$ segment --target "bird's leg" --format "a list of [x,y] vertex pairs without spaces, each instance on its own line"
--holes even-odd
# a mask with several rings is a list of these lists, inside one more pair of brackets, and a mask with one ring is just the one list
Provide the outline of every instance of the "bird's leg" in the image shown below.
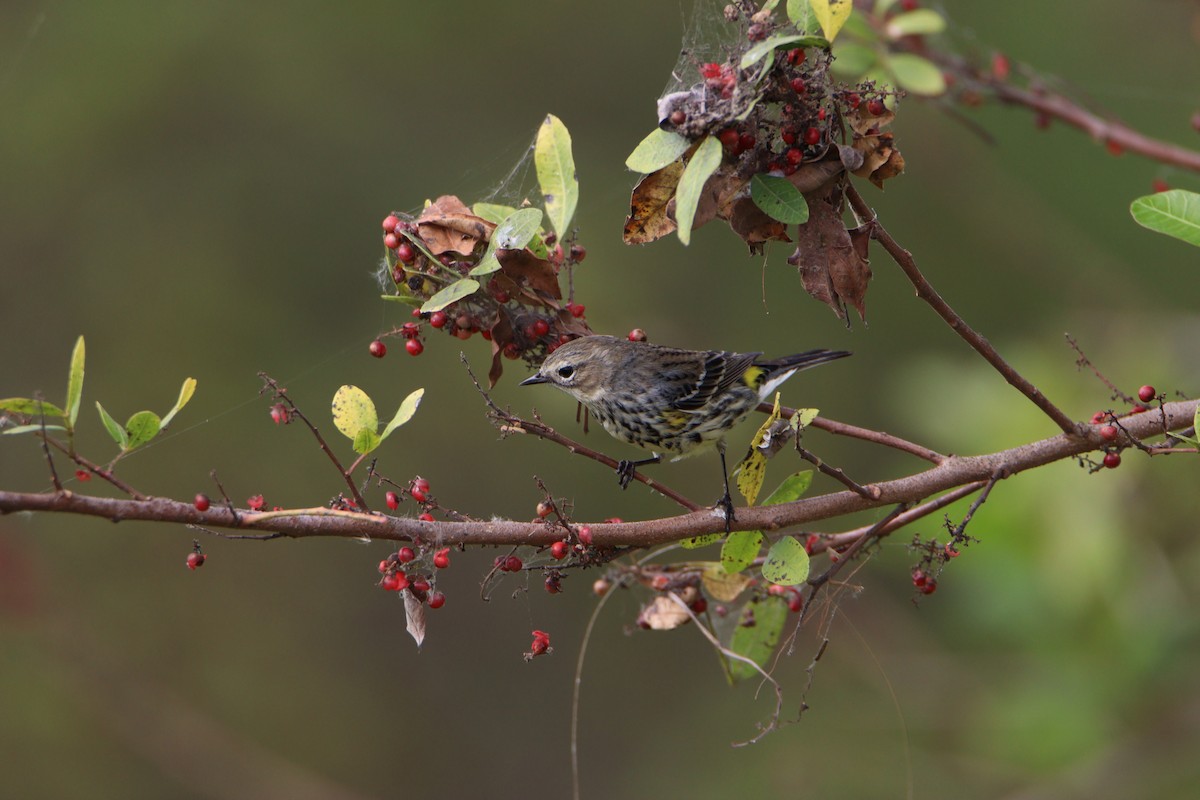
[[636,471],[639,467],[651,464],[656,464],[661,462],[661,455],[656,453],[652,457],[635,461],[627,460],[621,460],[616,469],[620,486],[624,490],[632,480]]
[[717,502],[717,506],[723,509],[725,513],[725,532],[727,536],[731,533],[731,527],[734,517],[734,509],[728,479],[728,475],[725,457],[725,445],[723,440],[718,442],[717,448],[720,457],[724,484],[724,493],[720,500]]

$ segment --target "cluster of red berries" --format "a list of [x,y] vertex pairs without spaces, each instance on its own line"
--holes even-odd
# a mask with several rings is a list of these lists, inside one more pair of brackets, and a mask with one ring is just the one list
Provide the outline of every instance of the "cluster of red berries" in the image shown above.
[[936,579],[928,575],[922,569],[915,569],[912,573],[912,582],[915,588],[922,594],[929,595],[935,592],[937,588],[937,583]]
[[738,82],[738,72],[731,64],[704,63],[699,66],[699,71],[704,80],[705,88],[717,94],[723,99],[731,98]]
[[[1091,418],[1092,425],[1101,425],[1097,432],[1101,438],[1107,442],[1116,442],[1120,435],[1120,429],[1114,424],[1101,424],[1113,417],[1112,412],[1098,411]],[[1133,405],[1130,410],[1130,414],[1138,414],[1146,412],[1149,408],[1141,403],[1149,403],[1159,397],[1156,388],[1151,385],[1142,385],[1136,395],[1141,402]],[[1104,455],[1102,461],[1103,468],[1114,469],[1121,465],[1121,457],[1119,452],[1115,450],[1107,450]]]
[[506,556],[497,556],[494,562],[494,568],[499,571],[508,572],[519,572],[524,566],[521,558],[515,555]]
[[[434,609],[442,607],[445,603],[445,596],[443,592],[433,590],[428,576],[420,572],[418,567],[414,568],[407,566],[418,558],[417,553],[410,547],[404,546],[379,562],[378,570],[383,576],[378,584],[386,591],[410,591],[414,598]],[[449,547],[435,551],[432,560],[433,567],[443,569],[449,566]]]
[[789,609],[793,613],[799,613],[803,608],[803,599],[800,589],[795,586],[787,586],[776,584],[770,584],[767,589],[768,596],[785,598]]

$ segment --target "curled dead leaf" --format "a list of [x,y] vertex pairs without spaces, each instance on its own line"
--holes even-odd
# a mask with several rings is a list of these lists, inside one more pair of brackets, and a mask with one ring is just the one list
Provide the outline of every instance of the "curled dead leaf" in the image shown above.
[[691,619],[688,610],[670,597],[661,595],[654,598],[650,603],[643,607],[638,617],[638,626],[654,630],[668,630],[679,627]]
[[810,211],[809,221],[797,227],[796,251],[786,260],[798,268],[805,290],[814,298],[826,304],[843,320],[847,319],[845,308],[847,302],[857,310],[861,318],[865,319],[865,295],[871,276],[871,270],[865,257],[855,245],[841,218],[842,188],[839,183],[822,194],[814,193],[806,196]]
[[667,205],[673,201],[675,192],[685,167],[683,162],[677,161],[653,173],[644,176],[633,189],[630,204],[630,212],[624,227],[623,239],[626,244],[646,244],[668,235],[677,229],[673,219],[667,212]]
[[446,252],[453,252],[466,256],[471,255],[480,242],[486,242],[496,227],[494,223],[477,216],[455,196],[443,195],[424,209],[417,220],[419,236],[433,255],[440,255]]

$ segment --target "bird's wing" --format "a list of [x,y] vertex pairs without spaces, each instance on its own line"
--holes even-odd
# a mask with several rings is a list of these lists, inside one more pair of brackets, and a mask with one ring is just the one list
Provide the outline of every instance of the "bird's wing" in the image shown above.
[[694,390],[675,401],[672,407],[684,411],[690,411],[704,407],[713,397],[722,393],[743,377],[760,353],[709,352],[698,375]]

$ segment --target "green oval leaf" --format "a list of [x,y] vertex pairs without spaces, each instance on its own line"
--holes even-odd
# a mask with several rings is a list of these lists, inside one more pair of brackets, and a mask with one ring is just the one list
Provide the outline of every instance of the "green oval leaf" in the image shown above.
[[539,130],[534,149],[534,160],[539,183],[543,196],[547,215],[560,240],[567,238],[569,225],[577,206],[579,187],[571,147],[571,140],[568,130],[561,120],[552,115],[548,115]]
[[[34,432],[40,432],[44,427],[40,424],[32,424],[28,425],[22,425],[4,429],[0,431],[3,435],[13,435]],[[43,430],[50,431],[65,431],[66,429],[61,425],[45,425]]]
[[125,426],[125,431],[128,437],[123,449],[130,450],[148,442],[157,436],[161,428],[161,421],[158,415],[148,410],[144,410],[135,413],[128,420]]
[[803,545],[793,536],[785,536],[772,545],[763,564],[761,571],[764,579],[780,585],[789,586],[804,582],[808,578],[810,566],[809,556]]
[[728,573],[735,573],[740,572],[751,564],[757,556],[764,539],[763,534],[759,531],[740,531],[729,534],[721,550],[720,562],[724,570]]
[[751,196],[756,206],[770,217],[786,224],[800,224],[806,222],[810,216],[806,200],[800,190],[785,177],[762,174],[755,174],[750,180]]
[[518,209],[514,207],[505,205],[482,202],[476,202],[472,208],[472,212],[477,216],[490,222],[498,224]]
[[691,146],[691,140],[673,131],[656,128],[639,143],[625,161],[626,167],[635,172],[647,174],[655,172],[677,160]]
[[353,442],[352,446],[355,452],[364,455],[377,448],[382,441],[381,436],[372,428],[362,427],[353,438]]
[[380,437],[380,441],[387,438],[395,429],[409,421],[413,416],[419,406],[424,394],[425,389],[419,388],[409,394],[401,404],[393,418],[385,428]]
[[77,340],[70,362],[67,396],[65,408],[66,426],[69,430],[73,430],[79,413],[84,379],[85,351],[84,337],[81,335]]
[[457,301],[472,294],[478,290],[480,286],[479,282],[471,278],[463,278],[439,290],[421,306],[421,313],[431,313],[443,309]]
[[787,0],[786,13],[789,20],[800,32],[811,33],[817,30],[819,26],[819,22],[812,10],[808,0]]
[[838,44],[833,50],[835,59],[832,64],[831,68],[835,75],[845,78],[856,78],[864,73],[876,63],[877,53],[873,48],[854,42],[846,41]]
[[64,411],[53,404],[38,399],[22,398],[9,398],[0,400],[0,410],[28,416],[39,416],[44,415],[50,417],[65,417]]
[[124,428],[115,421],[102,406],[98,400],[96,406],[103,425],[110,436],[124,451],[128,441],[127,435]]
[[[787,606],[783,598],[770,597],[760,600],[751,601],[746,606],[742,614],[752,614],[755,622],[752,626],[738,625],[732,636],[729,649],[764,668],[779,640],[787,615]],[[747,664],[731,659],[729,674],[732,681],[758,677],[759,673]]]
[[887,35],[894,40],[907,35],[923,35],[940,33],[945,30],[946,24],[945,19],[937,12],[931,9],[915,9],[895,16],[887,23],[886,28]]
[[740,63],[740,68],[745,69],[752,66],[777,48],[787,46],[791,48],[820,47],[825,48],[829,47],[829,40],[821,36],[809,35],[796,35],[778,35],[770,37],[754,45],[745,52]]
[[804,470],[791,475],[780,484],[763,503],[763,505],[781,504],[795,501],[805,494],[810,487],[813,476],[812,470]]
[[689,243],[692,225],[703,188],[708,179],[719,168],[722,158],[722,145],[716,137],[708,136],[701,143],[686,166],[676,189],[676,220],[678,237],[685,246]]
[[378,426],[378,419],[375,405],[369,396],[356,385],[344,385],[335,392],[331,407],[334,424],[341,433],[352,440],[356,440],[361,430],[366,427],[375,432]]
[[1175,189],[1137,198],[1131,203],[1130,212],[1137,223],[1149,229],[1176,238],[1193,245],[1200,246],[1200,194],[1179,189]]
[[907,53],[899,53],[891,56],[886,65],[900,87],[918,95],[933,96],[943,94],[946,90],[945,80],[941,70],[934,64],[923,57]]
[[175,404],[172,408],[163,418],[161,422],[161,428],[166,429],[170,423],[178,412],[188,403],[194,394],[197,384],[196,378],[188,377],[182,384],[178,398]]

